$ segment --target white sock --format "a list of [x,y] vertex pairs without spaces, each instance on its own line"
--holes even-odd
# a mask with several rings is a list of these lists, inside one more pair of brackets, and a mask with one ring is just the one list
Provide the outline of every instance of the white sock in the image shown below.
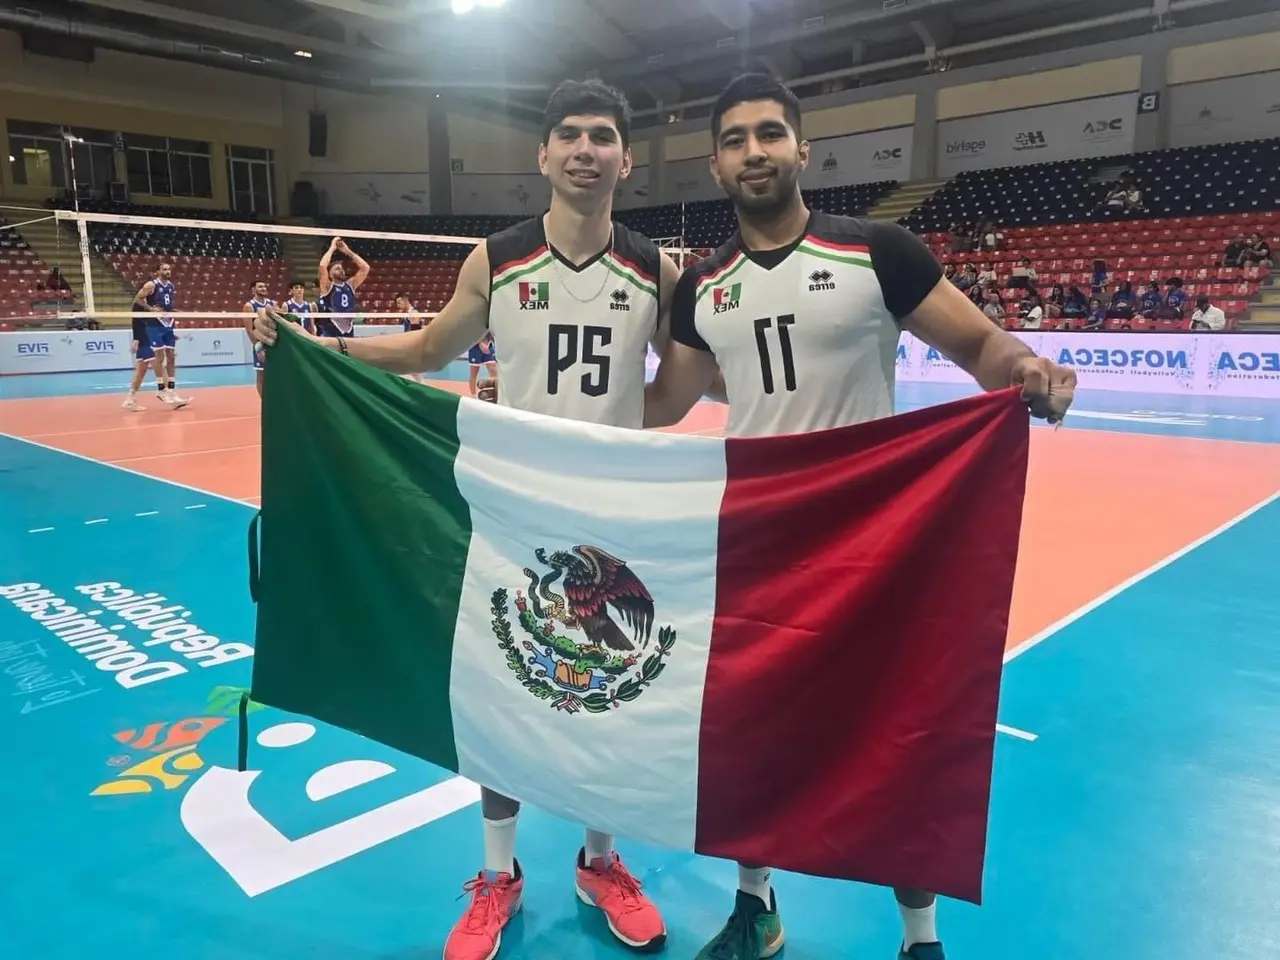
[[587,828],[584,847],[584,859],[588,865],[594,860],[604,858],[613,852],[614,846],[614,836]]
[[761,899],[767,909],[771,908],[771,868],[749,868],[739,864],[739,889],[746,893],[751,894]]
[[514,851],[517,817],[514,816],[503,820],[483,819],[485,862],[485,869],[514,876]]
[[936,927],[936,902],[927,907],[917,909],[898,904],[902,916],[904,927],[903,948],[910,949],[914,944],[938,942]]

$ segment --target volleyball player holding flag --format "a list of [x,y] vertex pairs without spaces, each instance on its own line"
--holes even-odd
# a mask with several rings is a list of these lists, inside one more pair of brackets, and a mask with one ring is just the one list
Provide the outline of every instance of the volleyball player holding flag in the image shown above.
[[[801,194],[798,177],[809,161],[809,144],[802,139],[800,104],[792,92],[767,75],[748,75],[735,80],[721,95],[712,109],[712,173],[734,204],[740,228],[723,247],[682,274],[672,305],[671,340],[646,395],[645,427],[677,424],[701,398],[721,369],[730,400],[727,437],[754,437],[815,432],[878,419],[893,415],[896,349],[904,328],[937,348],[989,391],[1020,386],[1033,414],[1057,423],[1074,399],[1075,373],[1034,354],[1019,339],[994,326],[946,279],[933,255],[917,237],[898,225],[809,211]],[[784,934],[768,866],[740,864],[735,907],[725,927],[697,954],[697,960],[764,960],[782,949]],[[935,923],[936,897],[932,892],[900,887],[894,889],[904,924],[899,960],[946,960]],[[723,309],[726,289],[735,301],[750,302],[750,315]],[[751,718],[769,723],[768,709],[748,704]],[[870,825],[849,823],[851,836]]]
[[[451,300],[431,323],[416,331],[369,338],[328,337],[324,345],[389,372],[405,374],[439,370],[489,335],[503,351],[502,404],[524,410],[591,423],[640,428],[643,416],[646,346],[661,352],[667,338],[666,317],[679,270],[652,242],[612,219],[612,200],[619,180],[631,174],[630,111],[623,94],[597,81],[564,82],[547,103],[538,165],[553,187],[549,212],[486,238],[465,259]],[[482,790],[485,868],[465,885],[472,901],[446,942],[444,960],[493,960],[500,950],[503,929],[521,907],[524,877],[514,853],[518,802],[492,789]],[[588,828],[576,865],[576,896],[602,912],[614,937],[632,948],[657,948],[666,941],[663,917],[614,850],[614,837]],[[263,309],[255,324],[255,335],[263,344],[275,343],[278,312]],[[609,309],[618,290],[626,291],[628,310]],[[327,262],[321,272],[323,293]],[[330,285],[340,292],[338,276]],[[330,311],[339,312],[331,296]]]

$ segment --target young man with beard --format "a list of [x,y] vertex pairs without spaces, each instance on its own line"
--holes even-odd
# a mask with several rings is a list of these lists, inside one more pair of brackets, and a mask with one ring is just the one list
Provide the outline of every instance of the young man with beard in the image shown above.
[[[666,343],[669,305],[680,271],[653,243],[612,220],[612,199],[619,180],[631,174],[630,113],[623,94],[597,81],[562,83],[548,100],[538,161],[553,190],[549,211],[487,238],[466,258],[452,298],[431,323],[416,331],[378,337],[321,339],[326,346],[390,372],[405,374],[439,370],[490,334],[503,354],[500,403],[524,410],[589,422],[639,428],[643,420],[646,346],[661,352]],[[444,960],[493,960],[500,950],[503,929],[520,908],[524,878],[514,852],[518,802],[490,788],[482,790],[485,866],[465,887],[472,900],[445,945]],[[580,900],[602,911],[614,936],[631,948],[659,948],[666,940],[663,918],[614,851],[613,837],[588,828],[577,858],[576,891]],[[255,336],[268,346],[276,340],[277,312],[264,309],[255,324]],[[618,290],[626,291],[629,310],[610,310]]]
[[[1073,398],[1075,374],[1035,355],[1021,341],[989,322],[964,294],[943,278],[940,267],[921,240],[896,224],[826,214],[806,209],[798,179],[809,159],[809,144],[801,138],[801,111],[795,95],[768,75],[747,75],[731,83],[712,109],[712,174],[734,203],[740,229],[722,248],[682,274],[673,299],[670,342],[646,396],[645,427],[677,424],[704,394],[721,368],[729,403],[727,436],[764,436],[818,431],[890,416],[894,409],[894,364],[900,332],[907,329],[953,360],[989,391],[1020,385],[1033,415],[1060,422]],[[740,864],[735,908],[725,928],[698,953],[698,960],[761,960],[781,950],[784,934],[767,866]],[[895,889],[904,924],[900,960],[945,960],[935,927],[935,894],[920,890]]]

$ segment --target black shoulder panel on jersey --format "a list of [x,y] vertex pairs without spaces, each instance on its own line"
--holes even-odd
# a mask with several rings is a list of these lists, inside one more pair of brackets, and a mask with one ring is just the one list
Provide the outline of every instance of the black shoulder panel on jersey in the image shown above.
[[670,322],[670,335],[673,340],[694,349],[709,352],[710,348],[696,328],[696,317],[697,287],[703,278],[716,272],[733,259],[739,248],[736,234],[709,257],[683,271],[672,298]]
[[862,245],[870,246],[870,234],[875,222],[859,218],[830,214],[819,211],[813,211],[807,231],[807,235],[835,243]]
[[613,254],[634,268],[646,280],[657,286],[660,280],[660,253],[655,243],[649,238],[630,229],[623,224],[614,222]]
[[942,267],[921,239],[895,222],[870,222],[870,251],[873,264],[886,306],[899,322],[914,311],[936,287],[943,274]]
[[528,257],[546,244],[540,217],[525,220],[486,238],[490,275],[494,275],[507,266]]

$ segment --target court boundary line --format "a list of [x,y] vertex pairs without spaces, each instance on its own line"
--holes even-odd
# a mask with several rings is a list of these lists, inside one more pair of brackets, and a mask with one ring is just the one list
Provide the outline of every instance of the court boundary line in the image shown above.
[[86,455],[41,443],[27,438],[0,431],[0,437],[17,441],[47,451],[65,455],[75,459],[113,469],[141,478],[154,481],[174,487],[252,509],[258,509],[254,505],[242,500],[212,491],[166,478],[157,476],[106,461],[96,459]]
[[1003,660],[1006,665],[1012,661],[1142,581],[1171,565],[1217,537],[1238,525],[1280,499],[1280,489],[1272,494],[1150,566],[1119,583],[1043,629],[1006,652]]
[[[1008,664],[1138,583],[1146,579],[1241,523],[1280,499],[1280,488],[1267,497],[1160,560],[1104,592],[1007,651],[1002,662]],[[240,506],[252,510],[260,510],[260,505],[212,491],[111,463],[0,431],[0,437],[16,441],[44,450],[105,467]]]

